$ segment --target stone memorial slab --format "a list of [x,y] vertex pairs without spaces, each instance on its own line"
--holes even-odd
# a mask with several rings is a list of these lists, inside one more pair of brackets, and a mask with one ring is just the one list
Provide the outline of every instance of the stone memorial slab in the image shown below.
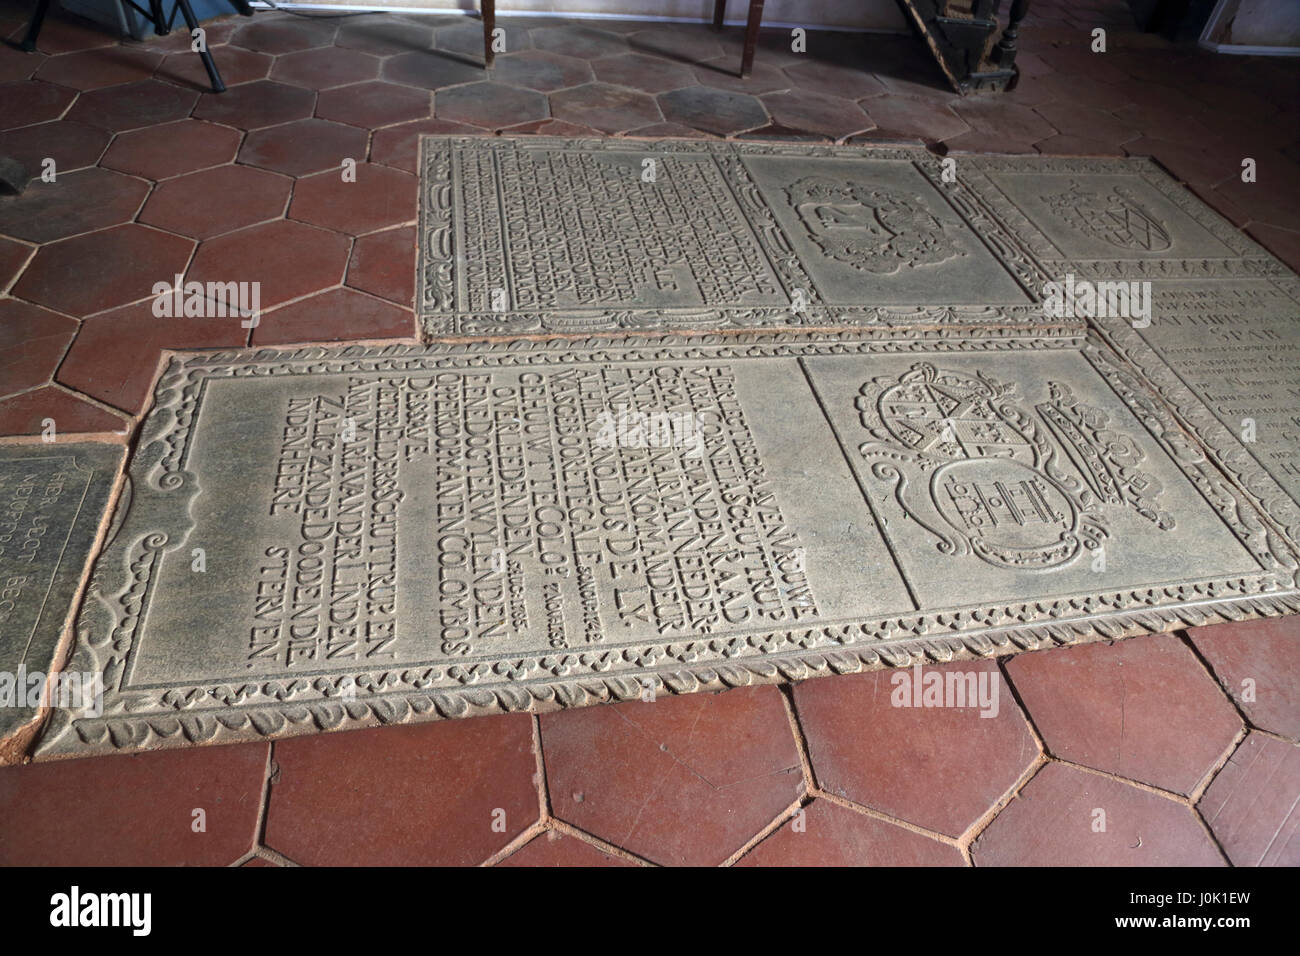
[[0,758],[11,759],[19,755],[4,744],[38,718],[48,675],[60,665],[60,647],[78,589],[84,577],[120,467],[124,449],[112,444],[0,445]]
[[70,667],[105,675],[103,712],[57,711],[47,725],[38,758],[225,741],[507,711],[533,711],[925,661],[946,661],[1297,610],[1297,553],[1102,340],[1071,331],[991,328],[568,338],[208,354],[175,358],[159,384],[119,507],[117,531],[97,562]]
[[1210,454],[1296,542],[1300,542],[1300,309],[1300,278],[1147,160],[1116,160],[973,158],[963,164],[963,176],[992,213],[1018,234],[1057,283],[1069,276],[1093,282],[1149,283],[1149,314],[1134,316],[1097,308],[1088,319],[1206,443]]
[[530,137],[425,137],[422,142],[421,227],[418,306],[424,330],[431,336],[485,336],[542,333],[582,335],[605,330],[692,330],[970,323],[1014,324],[1043,319],[1035,306],[1045,277],[1014,234],[990,218],[961,181],[946,173],[941,159],[923,150],[697,141],[576,140]]
[[1013,232],[1055,282],[1070,273],[1081,279],[1210,279],[1291,275],[1289,270],[1149,160],[962,156],[958,176],[1003,227]]

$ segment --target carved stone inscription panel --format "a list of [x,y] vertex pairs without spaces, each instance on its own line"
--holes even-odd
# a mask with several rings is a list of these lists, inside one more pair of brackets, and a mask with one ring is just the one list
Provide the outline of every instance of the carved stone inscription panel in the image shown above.
[[36,717],[38,707],[28,706],[32,690],[40,691],[41,683],[33,675],[47,675],[53,666],[69,612],[85,570],[122,457],[122,449],[108,444],[0,445],[0,675],[0,738]]
[[1070,334],[1017,334],[1003,328],[947,337],[936,332],[587,340],[241,353],[176,360],[163,380],[130,470],[132,493],[119,530],[95,568],[94,592],[81,617],[74,667],[102,671],[109,688],[102,717],[59,711],[40,747],[45,754],[159,746],[506,710],[539,709],[927,659],[945,659],[1173,627],[1229,615],[1279,613],[1295,607],[1295,556],[1102,345]]
[[923,150],[866,150],[845,147],[689,142],[427,137],[423,143],[420,309],[427,333],[480,335],[543,331],[578,334],[607,329],[688,329],[1028,321],[1042,278],[1010,233],[990,221],[960,182],[944,182],[938,160]]
[[1228,279],[1211,282],[1166,282],[1153,284],[1151,325],[1138,329],[1117,318],[1098,322],[1108,338],[1135,364],[1200,434],[1217,435],[1216,452],[1230,472],[1239,470],[1234,465],[1248,453],[1263,471],[1247,487],[1266,503],[1265,507],[1297,542],[1300,537],[1300,441],[1300,279]]
[[1003,227],[1014,232],[1055,281],[1063,281],[1067,273],[1086,279],[1195,279],[1287,275],[1290,271],[1155,165],[1146,159],[1079,159],[1036,157],[970,157],[960,160],[961,179]]

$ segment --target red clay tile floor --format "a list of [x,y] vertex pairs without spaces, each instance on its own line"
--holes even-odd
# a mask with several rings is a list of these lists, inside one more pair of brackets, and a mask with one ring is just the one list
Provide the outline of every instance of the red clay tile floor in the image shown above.
[[[208,40],[230,90],[211,95],[184,32],[143,42],[122,41],[55,12],[34,54],[0,47],[0,150],[39,172],[52,159],[60,187],[0,201],[0,437],[31,435],[53,414],[65,434],[132,435],[163,350],[413,337],[417,137],[427,133],[756,137],[921,143],[935,150],[1152,156],[1196,193],[1294,268],[1300,269],[1300,73],[1296,62],[1210,54],[1137,32],[1120,0],[1039,2],[1021,29],[1021,84],[1009,94],[963,99],[949,92],[923,50],[908,36],[810,34],[807,54],[791,53],[785,31],[765,28],[752,78],[738,80],[738,28],[501,17],[508,51],[484,74],[478,24],[461,18],[377,15],[324,19],[266,13],[207,22]],[[1000,691],[996,710],[893,707],[891,671],[544,715],[513,715],[241,745],[0,769],[0,864],[308,864],[713,865],[1300,865],[1300,617],[1024,654],[967,668]],[[262,280],[262,322],[252,331],[222,319],[158,323],[147,308],[155,282],[233,273]],[[356,160],[359,191],[343,198],[319,186],[346,159]],[[0,3],[0,32],[20,36],[27,9]],[[1090,53],[1091,30],[1108,30],[1108,53]],[[1257,183],[1241,184],[1242,157],[1257,159]]]

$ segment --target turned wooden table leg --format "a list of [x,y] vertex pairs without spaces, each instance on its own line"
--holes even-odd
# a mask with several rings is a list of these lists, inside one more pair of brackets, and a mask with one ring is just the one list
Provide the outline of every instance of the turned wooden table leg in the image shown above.
[[493,48],[493,34],[495,27],[495,0],[481,0],[481,6],[484,36],[485,66],[490,68],[493,64],[495,54]]
[[742,57],[741,74],[742,79],[750,75],[758,38],[764,4],[764,0],[750,0]]
[[1004,31],[997,47],[997,58],[999,66],[1007,70],[1014,65],[1017,52],[1017,42],[1019,26],[1026,15],[1030,5],[1030,0],[1014,0],[1010,9],[1008,26]]

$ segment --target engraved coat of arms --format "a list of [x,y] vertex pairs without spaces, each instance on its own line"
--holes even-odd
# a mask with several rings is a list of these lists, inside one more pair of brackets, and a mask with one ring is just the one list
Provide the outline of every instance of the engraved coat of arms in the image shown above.
[[947,226],[927,211],[921,197],[898,195],[882,188],[820,176],[809,176],[796,181],[787,188],[787,198],[813,242],[829,256],[862,271],[880,275],[892,274],[901,270],[938,264],[967,254],[956,243]]
[[1109,193],[1087,190],[1077,182],[1072,182],[1066,191],[1041,197],[1044,202],[1071,227],[1087,235],[1124,250],[1147,252],[1161,252],[1170,248],[1172,241],[1168,228],[1124,186],[1114,186]]
[[876,478],[891,483],[903,512],[935,537],[937,550],[946,555],[973,555],[994,566],[1018,570],[1049,570],[1066,566],[1085,551],[1095,551],[1109,534],[1106,506],[1128,506],[1162,530],[1174,527],[1174,518],[1159,509],[1160,483],[1137,468],[1145,455],[1130,436],[1109,428],[1109,414],[1077,401],[1064,383],[1048,383],[1049,398],[1029,409],[1016,402],[1015,385],[919,362],[899,378],[877,378],[863,385],[855,402],[862,423],[874,439],[858,447]]

